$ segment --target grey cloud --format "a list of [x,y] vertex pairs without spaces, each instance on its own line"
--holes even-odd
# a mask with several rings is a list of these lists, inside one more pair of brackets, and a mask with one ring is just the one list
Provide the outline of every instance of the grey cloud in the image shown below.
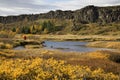
[[21,0],[0,0],[0,9],[1,7],[11,9],[15,10],[12,12],[8,11],[7,13],[6,9],[4,12],[4,10],[0,10],[0,15],[4,15],[2,14],[6,15],[10,15],[11,13],[11,15],[18,14],[27,14],[32,13],[30,14],[35,13],[46,12],[50,10],[50,9],[54,9],[58,7],[57,6],[49,4],[36,4],[35,5],[34,0],[23,0],[25,1]]
[[[60,9],[65,10],[72,10],[79,9],[85,6],[93,4],[92,5],[98,6],[113,5],[120,5],[120,0],[0,0],[0,15],[7,15],[22,14],[28,14],[37,13],[46,12],[52,10]],[[38,1],[39,3],[36,2]]]
[[40,5],[32,3],[35,1],[33,0],[28,0],[30,1],[26,0],[22,1],[24,0],[0,0],[0,5],[4,6],[5,7],[12,8],[16,7],[21,8],[27,8],[40,9],[44,9],[42,8],[46,9],[58,7],[56,6],[45,4],[42,5],[41,3]]
[[[64,0],[64,2],[60,1],[61,2],[56,2],[56,6],[57,4],[61,9],[66,10],[70,9],[74,10],[79,9],[86,6],[90,5],[101,6],[107,6],[120,5],[120,0]],[[64,6],[64,7],[63,8],[63,6]]]

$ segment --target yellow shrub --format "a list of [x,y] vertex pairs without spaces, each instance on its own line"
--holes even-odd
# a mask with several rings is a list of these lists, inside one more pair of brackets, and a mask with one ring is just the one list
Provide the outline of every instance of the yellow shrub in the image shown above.
[[80,80],[86,79],[97,80],[119,80],[119,77],[118,76],[111,73],[106,73],[101,69],[99,69],[92,71],[89,67],[85,66],[75,66],[67,64],[67,66],[64,62],[64,61],[59,60],[59,61],[52,59],[53,58],[46,60],[44,60],[40,58],[34,58],[36,59],[26,60],[18,59],[14,60],[10,59],[2,60],[0,60],[0,79],[5,80],[24,80],[22,79],[27,80],[70,80],[68,79],[73,80],[79,79]]
[[5,45],[7,49],[11,49],[13,46],[11,44],[7,44]]

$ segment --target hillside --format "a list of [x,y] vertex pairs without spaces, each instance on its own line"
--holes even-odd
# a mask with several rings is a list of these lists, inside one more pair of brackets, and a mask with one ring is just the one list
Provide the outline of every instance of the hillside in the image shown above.
[[91,5],[74,11],[63,11],[61,10],[51,11],[47,13],[37,14],[26,15],[12,16],[5,16],[7,17],[0,16],[0,28],[2,31],[5,30],[13,30],[14,32],[21,33],[44,34],[42,33],[47,34],[49,33],[54,34],[76,34],[87,35],[89,34],[94,35],[92,34],[96,35],[100,34],[101,35],[119,35],[120,33],[120,27],[119,29],[120,23],[120,6],[116,6],[100,7],[95,6]]

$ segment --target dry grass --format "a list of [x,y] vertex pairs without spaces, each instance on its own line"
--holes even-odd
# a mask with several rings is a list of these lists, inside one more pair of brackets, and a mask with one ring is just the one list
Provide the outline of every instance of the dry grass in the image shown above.
[[97,42],[92,42],[87,45],[87,46],[94,47],[109,48],[118,49],[120,49],[120,42],[116,42],[110,41],[111,42],[101,41],[95,41]]
[[84,56],[87,56],[94,59],[108,59],[109,55],[110,54],[103,53],[105,54],[101,53],[101,51],[97,51],[95,52],[89,53]]
[[[107,36],[93,35],[69,35],[71,34],[65,35],[35,35],[29,34],[27,35],[26,35],[28,39],[41,40],[61,40],[59,41],[64,40],[72,40],[81,41],[79,40],[84,41],[116,41],[120,40],[120,37],[118,36]],[[22,39],[22,35],[25,35],[23,34],[19,34],[15,36],[15,39]]]
[[1,50],[0,51],[0,60],[5,59],[13,58],[15,55],[14,51],[8,50],[3,50],[5,51]]
[[0,49],[10,49],[14,47],[10,44],[1,42],[0,42]]
[[17,33],[7,30],[5,31],[0,31],[0,38],[13,38],[16,34]]

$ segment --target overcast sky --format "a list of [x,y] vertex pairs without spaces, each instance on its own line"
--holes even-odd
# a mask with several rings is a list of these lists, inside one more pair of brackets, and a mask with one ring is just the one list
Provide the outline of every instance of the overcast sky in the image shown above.
[[34,14],[47,12],[51,10],[55,10],[59,9],[64,10],[74,10],[79,9],[88,5],[103,6],[107,6],[120,5],[120,0],[0,0],[0,16],[14,15],[25,14]]

